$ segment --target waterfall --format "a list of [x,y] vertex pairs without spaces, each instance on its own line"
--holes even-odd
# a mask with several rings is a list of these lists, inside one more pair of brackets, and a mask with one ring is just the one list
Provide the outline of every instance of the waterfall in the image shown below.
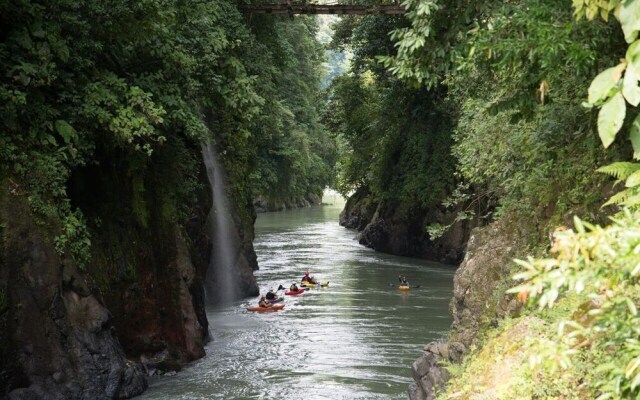
[[230,211],[228,200],[226,194],[226,184],[224,171],[215,147],[210,141],[202,145],[202,152],[213,200],[208,220],[209,233],[212,240],[212,249],[205,282],[205,287],[207,300],[210,304],[215,301],[228,302],[235,300],[238,296],[237,290],[238,276],[235,268],[237,243],[234,224]]

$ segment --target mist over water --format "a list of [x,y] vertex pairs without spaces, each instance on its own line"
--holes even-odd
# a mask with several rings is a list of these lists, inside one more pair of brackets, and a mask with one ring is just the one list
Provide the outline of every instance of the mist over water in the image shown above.
[[[249,313],[244,308],[257,303],[258,298],[242,300],[207,310],[213,341],[206,346],[207,356],[172,377],[152,378],[150,388],[142,399],[170,400],[221,399],[227,400],[300,398],[306,400],[407,399],[407,385],[412,382],[410,367],[428,341],[444,339],[451,321],[448,311],[452,290],[453,267],[425,261],[382,254],[363,247],[354,239],[356,232],[337,225],[342,204],[258,215],[255,244],[260,268],[256,275],[262,293],[281,284],[288,287],[293,281],[299,282],[304,271],[309,270],[317,277],[331,282],[328,288],[311,290],[299,297],[287,296],[285,310],[267,314]],[[412,284],[421,286],[406,293],[394,288],[399,273],[406,275]],[[335,202],[325,195],[324,203]]]
[[237,277],[235,272],[236,254],[237,244],[234,239],[235,235],[226,192],[226,181],[223,167],[218,158],[217,150],[211,142],[202,145],[202,154],[212,194],[212,207],[209,214],[208,222],[210,235],[213,245],[207,272],[205,288],[208,303],[216,301],[227,303],[237,298]]

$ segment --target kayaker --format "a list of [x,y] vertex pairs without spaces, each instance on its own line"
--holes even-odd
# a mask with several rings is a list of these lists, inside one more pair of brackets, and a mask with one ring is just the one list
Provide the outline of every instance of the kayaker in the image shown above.
[[409,284],[405,276],[401,275],[399,275],[398,278],[401,286],[408,286]]
[[271,303],[266,300],[266,296],[265,295],[261,295],[259,303],[258,302],[259,307],[271,307],[272,305]]
[[292,292],[297,292],[299,290],[296,284],[297,283],[292,283],[292,285],[291,285],[289,290]]
[[269,300],[277,300],[277,298],[278,296],[274,293],[272,289],[271,290],[270,289],[266,295],[266,299]]
[[310,272],[308,271],[306,271],[301,281],[303,282],[307,282],[315,284],[317,283],[314,277],[310,276]]

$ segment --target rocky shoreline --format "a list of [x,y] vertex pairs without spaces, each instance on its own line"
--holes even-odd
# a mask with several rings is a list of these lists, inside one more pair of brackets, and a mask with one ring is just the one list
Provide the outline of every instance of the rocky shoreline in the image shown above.
[[[340,225],[360,231],[357,238],[360,244],[381,252],[397,255],[422,258],[440,262],[446,264],[459,264],[464,257],[466,244],[468,240],[472,229],[481,223],[478,218],[454,222],[457,211],[445,211],[437,207],[430,209],[419,210],[407,216],[407,212],[402,212],[396,204],[381,202],[372,199],[371,193],[365,188],[361,188],[348,199],[344,209],[340,215]],[[426,226],[433,223],[439,223],[445,225],[453,224],[440,238],[432,240],[426,232]]]
[[439,343],[433,342],[426,345],[421,356],[412,364],[412,375],[415,382],[409,386],[409,399],[414,400],[435,400],[435,392],[449,380],[449,374],[445,365],[460,363],[465,354],[478,343],[478,333],[489,326],[495,326],[498,320],[508,316],[516,316],[521,310],[521,304],[511,296],[506,295],[504,284],[511,272],[509,268],[513,258],[517,257],[526,243],[527,233],[524,227],[509,218],[504,218],[487,226],[474,229],[469,240],[465,257],[454,275],[454,296],[451,301],[450,308],[453,319],[448,341]]

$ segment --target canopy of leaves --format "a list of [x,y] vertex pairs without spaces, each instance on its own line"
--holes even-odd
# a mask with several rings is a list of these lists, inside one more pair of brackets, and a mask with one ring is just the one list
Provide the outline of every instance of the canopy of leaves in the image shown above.
[[367,188],[377,200],[399,205],[399,210],[406,213],[438,205],[442,199],[453,187],[454,164],[451,155],[451,118],[449,105],[444,101],[445,91],[432,91],[412,88],[388,74],[374,58],[383,51],[392,54],[393,47],[387,33],[390,29],[406,23],[400,19],[370,16],[345,18],[336,27],[333,46],[350,50],[354,54],[350,72],[336,79],[328,90],[329,102],[325,115],[325,124],[336,136],[341,146],[337,169],[339,190],[344,194],[348,194],[362,187]]
[[167,177],[153,181],[164,186],[170,218],[180,222],[188,217],[199,175],[199,142],[216,139],[238,200],[267,190],[287,197],[322,190],[330,181],[332,145],[317,120],[313,99],[321,79],[319,46],[314,37],[314,25],[311,19],[281,20],[246,20],[231,1],[208,1],[147,0],[138,2],[61,0],[53,2],[20,0],[0,3],[0,176],[10,179],[30,199],[32,207],[40,217],[61,217],[66,232],[57,239],[59,251],[71,250],[81,263],[87,260],[90,241],[84,228],[83,210],[75,208],[69,194],[69,180],[77,172],[97,164],[112,164],[138,194],[121,211],[133,213],[143,226],[146,220],[143,194],[153,174]]

